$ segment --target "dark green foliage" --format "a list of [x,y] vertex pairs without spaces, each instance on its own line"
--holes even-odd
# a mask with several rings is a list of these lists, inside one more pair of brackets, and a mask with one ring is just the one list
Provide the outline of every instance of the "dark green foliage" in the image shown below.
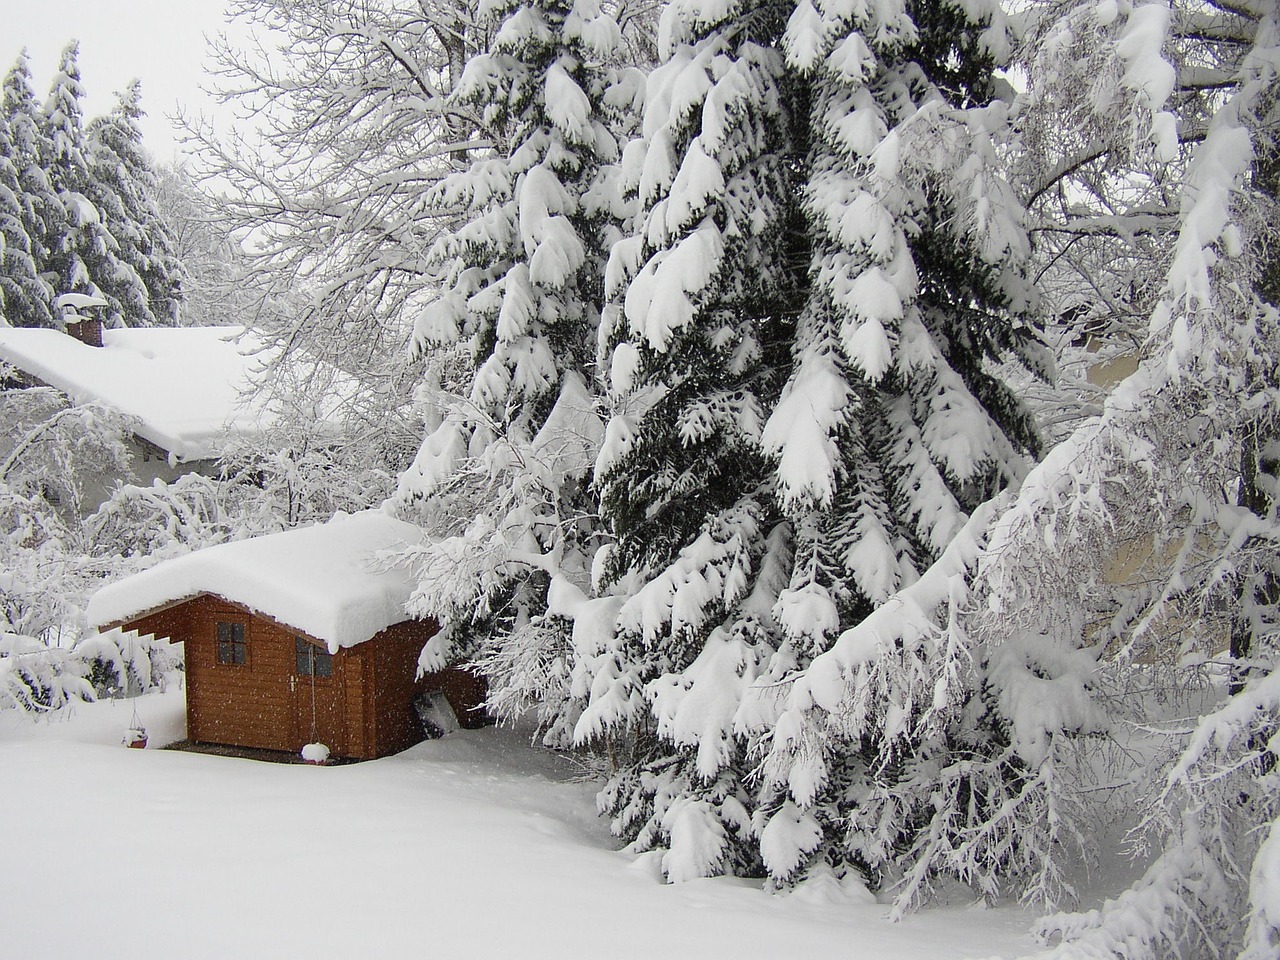
[[[45,273],[49,252],[48,245],[61,218],[61,205],[51,187],[42,159],[46,151],[37,102],[31,88],[28,62],[24,52],[5,76],[3,92],[4,147],[16,175],[15,199],[18,221],[14,235],[6,243],[4,280],[5,317],[12,326],[49,326],[53,324],[53,287]],[[29,271],[19,260],[24,249],[31,261]]]
[[74,43],[65,49],[46,104],[41,109],[32,91],[26,54],[21,55],[5,78],[0,133],[0,234],[4,269],[0,282],[5,320],[13,326],[58,326],[54,300],[65,292],[103,296],[110,304],[103,319],[110,325],[145,326],[176,323],[183,269],[171,252],[172,242],[151,198],[157,178],[136,123],[141,113],[136,82],[121,98],[116,109],[84,126],[81,103],[84,95],[77,60],[78,48]]
[[93,120],[88,127],[89,170],[88,197],[99,212],[109,240],[107,255],[92,273],[104,297],[111,303],[110,319],[134,325],[168,325],[176,322],[181,300],[183,266],[171,252],[174,244],[153,200],[158,181],[154,167],[143,146],[137,121],[143,116],[140,85],[135,81],[119,98],[111,113]]
[[[759,3],[709,28],[691,43],[700,58],[723,56],[761,88],[759,96],[730,107],[725,139],[714,159],[725,181],[722,196],[681,224],[666,224],[671,240],[659,247],[650,242],[647,216],[660,223],[666,215],[658,196],[640,199],[646,207],[638,220],[641,265],[709,222],[723,241],[723,257],[706,285],[690,294],[695,317],[660,346],[620,324],[610,346],[631,340],[639,354],[632,393],[660,387],[662,396],[638,421],[631,448],[597,478],[603,513],[619,542],[610,559],[613,575],[640,568],[655,571],[672,562],[680,548],[692,540],[706,520],[766,487],[769,467],[758,445],[761,420],[782,389],[781,367],[794,335],[797,304],[803,293],[807,246],[800,210],[798,174],[803,147],[791,125],[803,87],[787,81],[776,47],[788,14],[788,3]],[[703,112],[694,108],[677,124],[670,146],[678,164],[702,133]],[[712,83],[719,79],[720,65],[705,68]]]

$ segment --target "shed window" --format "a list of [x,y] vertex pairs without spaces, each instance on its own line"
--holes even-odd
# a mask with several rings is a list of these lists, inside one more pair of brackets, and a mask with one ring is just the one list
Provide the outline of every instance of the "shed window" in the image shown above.
[[244,623],[234,622],[217,622],[217,659],[219,664],[236,665],[247,665],[247,644]]
[[326,650],[308,642],[300,637],[295,637],[295,651],[296,673],[300,676],[310,676],[325,678],[332,676],[332,655]]

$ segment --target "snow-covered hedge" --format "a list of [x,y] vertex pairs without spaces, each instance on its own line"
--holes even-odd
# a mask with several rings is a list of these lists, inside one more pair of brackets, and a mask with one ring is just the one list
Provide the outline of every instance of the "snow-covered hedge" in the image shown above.
[[146,636],[115,630],[85,637],[71,647],[51,646],[36,638],[13,633],[0,633],[0,709],[14,708],[35,714],[61,709],[75,702],[115,696],[130,696],[165,687],[180,667],[180,659],[167,642]]

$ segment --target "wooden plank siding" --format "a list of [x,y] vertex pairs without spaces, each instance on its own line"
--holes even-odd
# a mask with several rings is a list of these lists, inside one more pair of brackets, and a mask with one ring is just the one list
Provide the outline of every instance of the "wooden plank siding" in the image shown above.
[[[288,680],[294,673],[293,638],[276,625],[207,596],[191,602],[185,652],[188,692],[188,736],[192,740],[294,752],[301,749],[296,698]],[[220,621],[245,624],[247,663],[239,665],[217,663],[217,625]]]
[[367,708],[370,703],[371,691],[366,688],[365,644],[340,651],[341,668],[335,656],[335,673],[340,673],[344,683],[344,708],[347,757],[371,758],[377,755],[373,748],[373,739],[369,734],[369,718],[374,711]]
[[427,678],[417,679],[417,663],[423,647],[437,629],[433,622],[405,621],[383,630],[364,646],[368,647],[374,710],[374,742],[379,756],[397,752],[422,740],[425,735],[413,704],[413,699],[427,687]]
[[[438,629],[434,621],[407,621],[388,627],[366,642],[340,651],[332,657],[333,675],[329,679],[297,675],[295,637],[325,647],[320,641],[240,605],[212,595],[202,595],[114,626],[167,638],[185,645],[188,740],[296,752],[314,736],[327,744],[334,756],[370,759],[398,752],[422,740],[425,735],[412,700],[427,687],[442,685],[431,676],[417,679],[417,661],[424,644]],[[245,627],[246,663],[218,663],[218,626],[220,622],[241,623]]]

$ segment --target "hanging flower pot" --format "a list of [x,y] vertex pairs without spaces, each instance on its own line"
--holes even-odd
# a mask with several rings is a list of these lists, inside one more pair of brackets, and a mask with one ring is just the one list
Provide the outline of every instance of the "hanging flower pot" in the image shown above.
[[147,732],[144,727],[132,727],[127,729],[122,740],[123,744],[130,748],[143,749],[147,746],[148,739]]
[[139,717],[135,703],[130,724],[125,733],[121,742],[129,748],[144,749],[148,741],[148,736],[145,727]]
[[330,750],[325,744],[316,742],[307,744],[302,748],[301,755],[305,762],[316,765],[325,765],[330,755]]

